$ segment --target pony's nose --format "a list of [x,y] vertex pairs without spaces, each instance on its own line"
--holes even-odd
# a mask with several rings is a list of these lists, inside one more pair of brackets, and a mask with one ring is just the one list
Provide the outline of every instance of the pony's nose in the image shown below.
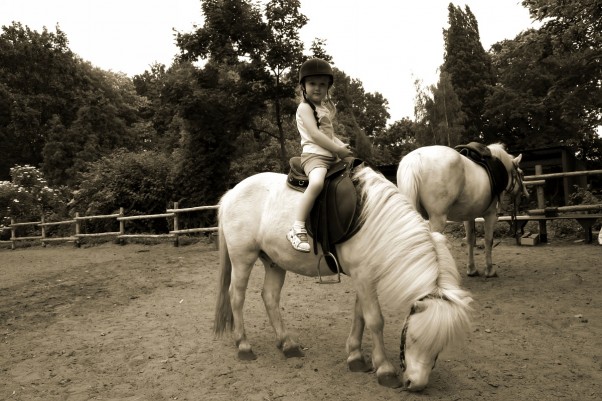
[[403,388],[408,391],[417,392],[422,390],[426,387],[427,383],[426,382],[422,383],[415,381],[410,380],[412,379],[406,378],[403,382]]

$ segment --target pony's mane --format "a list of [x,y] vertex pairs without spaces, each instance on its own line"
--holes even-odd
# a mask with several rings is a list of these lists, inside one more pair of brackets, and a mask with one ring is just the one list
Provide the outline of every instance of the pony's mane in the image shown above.
[[399,311],[406,309],[417,300],[428,296],[424,301],[428,306],[425,312],[413,315],[411,331],[422,344],[424,349],[431,347],[440,350],[463,335],[468,328],[470,320],[469,311],[470,294],[459,287],[460,276],[453,258],[447,246],[447,239],[442,234],[430,231],[428,224],[399,191],[396,186],[380,174],[368,167],[356,169],[352,179],[359,181],[361,190],[362,212],[361,219],[363,223],[362,231],[366,237],[372,239],[372,243],[365,248],[365,263],[370,264],[380,300]]
[[488,146],[493,156],[501,160],[505,167],[507,171],[511,171],[512,168],[514,168],[513,162],[514,156],[510,155],[507,151],[504,144],[500,143],[495,143]]

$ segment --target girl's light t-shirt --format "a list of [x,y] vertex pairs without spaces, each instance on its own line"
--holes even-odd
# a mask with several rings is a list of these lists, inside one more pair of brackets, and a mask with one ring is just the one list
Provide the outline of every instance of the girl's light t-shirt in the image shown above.
[[[310,136],[307,128],[304,124],[299,113],[299,109],[303,103],[297,108],[296,119],[297,125],[301,138],[302,153],[318,154],[330,157],[334,156],[330,151],[314,143]],[[330,110],[325,105],[315,105],[319,123],[319,130],[328,137],[332,139],[334,138],[334,130],[331,118]],[[306,103],[305,106],[310,107]]]

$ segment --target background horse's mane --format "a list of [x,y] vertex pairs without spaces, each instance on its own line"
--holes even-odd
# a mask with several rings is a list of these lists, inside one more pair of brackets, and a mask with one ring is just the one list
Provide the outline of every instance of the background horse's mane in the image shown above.
[[359,181],[361,189],[363,232],[366,238],[371,239],[371,243],[364,246],[366,264],[370,264],[370,270],[377,272],[372,276],[376,279],[379,298],[386,304],[399,310],[424,297],[428,313],[418,313],[413,316],[412,333],[419,333],[417,337],[425,349],[431,347],[439,351],[451,342],[459,339],[467,331],[470,319],[468,305],[471,300],[468,293],[459,287],[460,277],[454,260],[447,247],[447,240],[442,234],[430,231],[428,224],[399,191],[396,186],[381,175],[366,167],[358,170],[353,178]]
[[501,160],[505,167],[507,171],[511,171],[514,166],[513,162],[514,156],[510,155],[507,151],[504,144],[500,143],[495,143],[488,146],[493,156]]

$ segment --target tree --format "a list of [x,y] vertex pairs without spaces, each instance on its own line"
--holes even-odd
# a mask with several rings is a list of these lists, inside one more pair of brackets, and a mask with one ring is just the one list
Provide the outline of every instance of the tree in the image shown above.
[[444,40],[445,44],[444,63],[441,68],[441,72],[449,74],[453,88],[461,104],[461,109],[466,117],[464,121],[465,131],[461,140],[463,142],[483,139],[484,122],[482,117],[484,109],[485,99],[494,83],[494,76],[491,69],[491,60],[481,45],[477,20],[467,5],[464,11],[450,3],[448,7],[449,15],[449,28],[444,30]]
[[138,110],[143,100],[136,94],[132,82],[125,75],[101,70],[86,64],[80,64],[80,72],[84,73],[89,84],[79,87],[79,101],[74,120],[68,126],[58,116],[50,120],[46,126],[47,138],[42,153],[44,160],[42,167],[47,177],[54,186],[59,184],[73,186],[77,184],[77,174],[85,169],[86,164],[96,160],[120,148],[135,150],[145,144],[137,135],[145,135],[134,127],[140,121]]
[[514,40],[503,41],[492,46],[492,56],[499,83],[487,100],[486,115],[491,136],[498,134],[508,145],[519,148],[528,148],[562,144],[574,147],[578,155],[584,159],[600,159],[602,144],[596,134],[597,127],[601,124],[602,112],[602,89],[599,84],[602,77],[601,55],[602,37],[599,32],[602,27],[600,1],[583,0],[572,2],[544,1],[524,1],[523,5],[529,7],[532,16],[543,23],[541,28],[520,33]]
[[47,123],[57,114],[64,123],[68,124],[74,119],[78,102],[77,88],[82,82],[82,77],[78,70],[76,56],[69,50],[67,36],[57,27],[55,32],[49,32],[45,27],[41,33],[33,31],[19,23],[14,22],[9,26],[2,26],[2,33],[0,37],[0,110],[0,152],[3,156],[0,160],[0,179],[8,179],[9,169],[16,164],[29,164],[38,167],[42,161],[42,150],[46,141]]
[[0,149],[7,157],[0,158],[0,178],[5,176],[13,164],[28,164],[42,168],[45,175],[52,185],[75,185],[75,177],[86,162],[94,160],[120,147],[135,148],[140,142],[136,136],[144,132],[136,125],[140,123],[138,111],[142,104],[142,99],[136,94],[131,82],[125,75],[102,71],[81,60],[69,50],[67,36],[57,27],[55,32],[50,32],[45,28],[39,33],[14,22],[10,27],[3,26],[0,38],[0,95],[2,107],[0,114]]
[[465,130],[464,124],[466,117],[461,107],[461,104],[454,90],[449,74],[445,72],[441,72],[438,83],[428,87],[427,91],[421,90],[419,86],[419,82],[416,82],[418,94],[418,99],[416,107],[421,109],[417,113],[417,121],[418,125],[416,138],[418,143],[422,146],[429,145],[444,145],[452,147],[457,145],[463,142]]
[[417,123],[407,118],[395,122],[386,129],[379,133],[374,139],[373,158],[372,162],[376,165],[384,165],[397,164],[401,159],[405,155],[419,146],[416,139],[417,127]]
[[602,2],[598,0],[579,0],[568,2],[556,0],[526,0],[521,3],[528,8],[532,17],[544,23],[539,30],[549,36],[553,54],[549,59],[556,64],[556,78],[554,83],[546,97],[555,103],[559,103],[562,109],[561,119],[572,122],[576,136],[575,141],[583,159],[596,156],[600,161],[600,149],[602,145],[596,131],[602,124],[602,88],[600,84],[602,77]]

